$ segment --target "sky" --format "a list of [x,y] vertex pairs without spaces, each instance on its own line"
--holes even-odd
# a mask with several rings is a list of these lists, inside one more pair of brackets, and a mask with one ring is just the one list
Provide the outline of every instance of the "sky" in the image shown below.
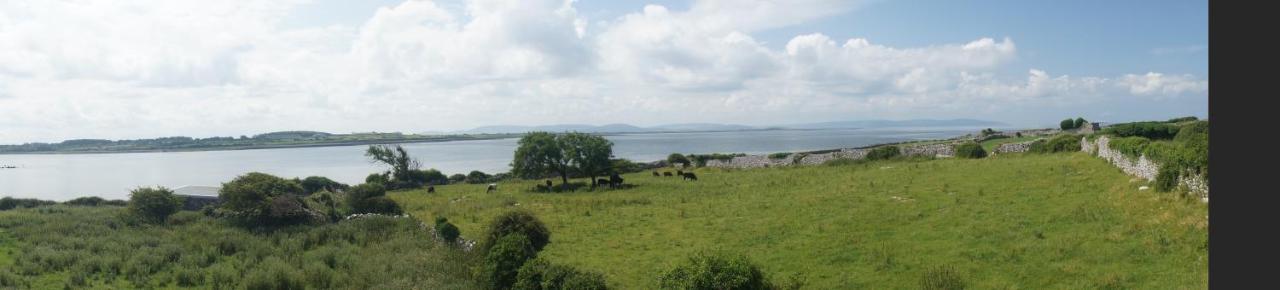
[[460,130],[489,125],[600,124],[625,123],[642,126],[698,122],[764,125],[845,120],[970,118],[1005,122],[1018,127],[1048,127],[1069,116],[1111,122],[1208,115],[1208,1],[1068,1],[1008,0],[945,1],[709,0],[702,1],[502,0],[446,1],[404,0],[140,0],[134,1],[20,0],[0,2],[0,144],[51,142],[77,138],[124,139],[170,136],[237,136],[284,130],[311,130],[331,132],[427,132]]

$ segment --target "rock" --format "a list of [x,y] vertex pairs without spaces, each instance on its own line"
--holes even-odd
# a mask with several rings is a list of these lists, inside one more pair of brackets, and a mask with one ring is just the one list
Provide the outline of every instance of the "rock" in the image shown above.
[[1140,185],[1139,190],[1147,190],[1150,188],[1147,186],[1141,186]]

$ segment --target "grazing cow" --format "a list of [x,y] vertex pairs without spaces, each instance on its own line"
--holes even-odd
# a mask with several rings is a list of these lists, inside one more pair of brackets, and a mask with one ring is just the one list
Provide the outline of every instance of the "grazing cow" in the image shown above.
[[677,176],[683,176],[684,174],[685,173],[681,170],[677,170],[676,173]]
[[652,175],[656,177],[661,176],[657,171],[652,171]]
[[620,187],[623,184],[624,180],[621,176],[615,173],[611,175],[609,181],[609,185],[614,188]]
[[609,180],[602,178],[596,180],[596,184],[595,185],[603,186],[605,185],[609,185]]
[[684,180],[697,181],[697,177],[693,172],[683,173],[683,178]]
[[553,188],[553,183],[550,179],[546,179],[545,182],[545,184],[548,189]]
[[486,193],[490,193],[496,191],[497,189],[496,184],[494,183],[490,183],[487,188]]
[[427,192],[430,193],[435,193],[435,191],[434,186],[428,186],[427,188]]
[[674,175],[670,172],[663,172],[663,176],[672,176]]

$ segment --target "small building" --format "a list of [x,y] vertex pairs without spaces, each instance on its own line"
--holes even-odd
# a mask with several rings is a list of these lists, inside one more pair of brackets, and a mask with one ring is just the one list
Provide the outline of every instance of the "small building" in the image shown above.
[[173,191],[175,195],[183,199],[182,210],[199,210],[208,205],[216,205],[220,203],[218,192],[221,187],[213,186],[189,186],[176,187]]

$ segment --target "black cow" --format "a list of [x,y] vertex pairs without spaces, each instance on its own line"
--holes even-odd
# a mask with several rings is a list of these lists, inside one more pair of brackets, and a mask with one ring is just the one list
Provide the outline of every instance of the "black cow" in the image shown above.
[[693,172],[683,173],[683,178],[684,180],[697,181],[697,177]]
[[673,176],[672,172],[663,172],[663,176]]
[[611,175],[609,180],[609,184],[612,188],[616,188],[621,186],[623,184],[624,180],[621,176],[615,173]]
[[652,175],[656,177],[658,176],[662,176],[658,173],[660,172],[654,171],[652,171]]
[[547,188],[551,188],[553,187],[553,183],[550,179],[546,179],[548,180],[545,180],[545,184]]
[[601,186],[609,185],[609,180],[602,178],[596,180],[596,185]]
[[497,189],[496,184],[490,183],[487,188],[486,193],[490,193],[496,191]]
[[679,176],[683,176],[684,174],[685,173],[681,170],[677,170],[676,175]]
[[435,193],[435,191],[434,186],[428,186],[427,188],[427,192],[430,193]]

